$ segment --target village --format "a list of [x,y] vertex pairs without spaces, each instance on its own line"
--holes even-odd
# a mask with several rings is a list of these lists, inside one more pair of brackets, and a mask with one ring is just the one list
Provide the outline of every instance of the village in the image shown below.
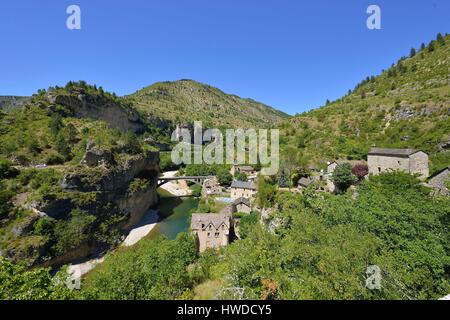
[[[193,213],[190,226],[192,234],[196,237],[198,250],[201,253],[208,249],[223,247],[236,240],[240,239],[239,228],[241,218],[254,212],[261,212],[261,208],[256,205],[257,186],[255,182],[259,172],[251,166],[246,166],[233,165],[230,172],[233,177],[233,181],[229,188],[220,185],[216,177],[204,180],[201,195],[202,199],[214,198],[215,201],[227,203],[216,213],[205,213],[199,212]],[[444,169],[430,177],[429,172],[429,162],[428,155],[423,151],[412,149],[397,149],[372,147],[367,156],[367,161],[343,160],[336,160],[327,162],[327,170],[315,170],[308,176],[300,177],[293,188],[280,188],[288,192],[301,193],[307,188],[314,184],[318,185],[318,191],[323,192],[335,193],[339,191],[339,186],[334,182],[333,175],[337,168],[344,165],[351,169],[360,180],[369,179],[371,175],[376,175],[390,171],[402,171],[417,176],[424,184],[433,189],[436,194],[450,195],[450,191],[445,184],[450,178],[450,167]],[[242,182],[242,176],[247,178]]]

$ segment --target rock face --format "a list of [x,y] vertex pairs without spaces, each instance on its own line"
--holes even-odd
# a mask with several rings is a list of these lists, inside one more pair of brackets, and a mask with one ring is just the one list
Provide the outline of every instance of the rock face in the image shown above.
[[86,152],[82,160],[81,159],[81,164],[85,164],[89,167],[96,167],[100,165],[103,165],[108,166],[112,164],[113,164],[113,158],[112,154],[110,150],[106,150],[96,147],[94,143],[93,142],[89,142],[86,148]]
[[131,131],[136,133],[144,131],[144,125],[141,121],[138,113],[134,110],[130,108],[126,109],[116,102],[104,96],[96,95],[87,95],[81,93],[77,95],[57,94],[51,91],[49,91],[46,96],[51,103],[61,105],[71,110],[74,116],[81,118],[88,118],[105,121],[112,128],[117,129],[123,132]]
[[[157,192],[157,182],[159,174],[159,152],[148,152],[144,154],[129,155],[119,163],[109,167],[102,165],[94,166],[83,165],[74,168],[65,175],[61,183],[62,193],[66,195],[58,199],[51,199],[43,203],[35,204],[37,210],[45,212],[47,216],[58,220],[63,219],[76,207],[85,210],[96,217],[99,223],[106,220],[114,214],[124,218],[117,225],[118,229],[126,231],[141,220],[149,208],[157,204],[159,199]],[[92,241],[88,241],[65,253],[48,259],[36,259],[33,266],[48,266],[57,267],[79,259],[86,258],[95,253],[105,249],[105,244]],[[145,182],[141,188],[130,188],[130,184],[137,179]],[[90,150],[86,152],[85,159],[91,158],[89,154],[95,147],[90,144]],[[88,201],[82,200],[83,196],[87,196]],[[90,195],[95,195],[94,199],[89,198]],[[42,252],[41,257],[45,257],[45,252]]]
[[61,184],[62,188],[66,190],[75,190],[85,192],[91,192],[95,191],[104,192],[117,192],[117,190],[124,190],[134,178],[141,177],[152,179],[159,176],[159,152],[149,152],[145,155],[139,154],[128,157],[123,164],[110,169],[100,166],[93,168],[82,169],[66,174]]

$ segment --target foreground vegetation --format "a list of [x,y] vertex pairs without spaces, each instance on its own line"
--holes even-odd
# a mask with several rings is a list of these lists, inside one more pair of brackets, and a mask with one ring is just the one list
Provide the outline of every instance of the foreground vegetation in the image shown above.
[[[82,291],[62,292],[47,281],[48,273],[44,271],[27,271],[23,269],[13,275],[2,274],[2,282],[9,283],[3,297],[12,298],[22,298],[13,289],[25,277],[36,278],[30,285],[46,292],[44,297],[82,299],[194,299],[198,298],[289,299],[436,299],[447,294],[450,290],[449,268],[450,264],[450,240],[448,232],[449,227],[450,199],[446,197],[436,197],[414,177],[400,172],[393,172],[374,177],[342,195],[331,195],[316,191],[312,185],[302,196],[278,191],[266,205],[279,208],[261,223],[258,215],[245,220],[241,226],[243,239],[235,242],[219,251],[208,251],[197,257],[193,238],[187,234],[180,234],[176,240],[159,239],[140,243],[136,248],[113,256],[82,281]],[[365,285],[367,268],[371,265],[378,265],[382,271],[381,289],[369,290]],[[267,184],[267,190],[273,182],[264,180],[259,184]],[[7,267],[12,268],[8,262],[2,261]]]

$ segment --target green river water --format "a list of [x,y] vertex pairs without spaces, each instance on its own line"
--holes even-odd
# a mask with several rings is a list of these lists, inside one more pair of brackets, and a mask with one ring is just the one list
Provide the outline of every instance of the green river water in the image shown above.
[[170,239],[175,239],[178,234],[188,230],[190,226],[190,221],[191,213],[198,207],[199,199],[190,197],[182,198],[178,198],[173,196],[165,190],[157,189],[160,196],[160,202],[155,208],[158,212],[162,220],[158,224],[150,233],[146,238],[153,239],[160,235],[162,235]]

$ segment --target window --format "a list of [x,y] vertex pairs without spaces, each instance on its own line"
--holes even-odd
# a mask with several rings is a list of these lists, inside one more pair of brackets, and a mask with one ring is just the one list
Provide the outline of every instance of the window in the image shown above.
[[217,233],[216,231],[215,236],[217,239],[220,235],[220,233],[218,232]]
[[208,237],[211,237],[211,233],[209,231],[207,234]]
[[378,172],[381,173],[381,167],[378,167]]

